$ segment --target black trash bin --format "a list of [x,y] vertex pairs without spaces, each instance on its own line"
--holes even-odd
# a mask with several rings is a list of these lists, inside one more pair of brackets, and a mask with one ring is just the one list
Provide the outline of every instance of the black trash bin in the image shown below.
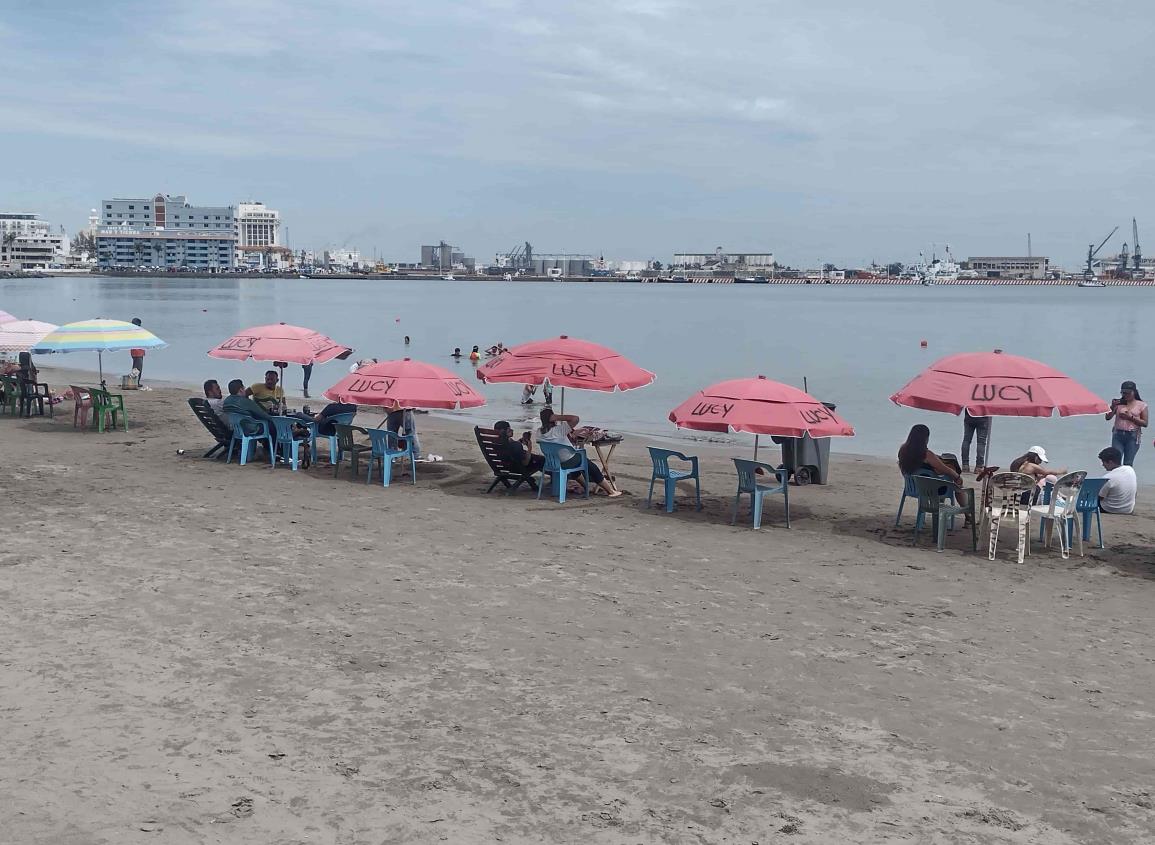
[[[804,485],[812,483],[826,484],[828,480],[829,466],[830,438],[813,438],[806,436],[800,438],[772,436],[772,441],[782,447],[782,463],[779,467],[785,469],[796,485]],[[836,410],[836,404],[823,402],[824,407],[832,411]]]

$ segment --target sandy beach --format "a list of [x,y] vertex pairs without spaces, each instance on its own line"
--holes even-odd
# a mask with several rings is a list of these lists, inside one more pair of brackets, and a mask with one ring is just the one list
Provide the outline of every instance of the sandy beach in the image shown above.
[[[64,845],[139,843],[718,843],[1149,843],[1155,840],[1155,505],[1146,487],[1136,516],[1104,516],[1107,548],[1067,559],[1040,547],[1020,566],[1008,541],[996,562],[972,553],[961,527],[938,555],[927,537],[912,549],[913,505],[897,530],[892,527],[901,481],[893,462],[840,457],[827,485],[791,489],[792,529],[783,528],[780,498],[768,498],[762,531],[751,530],[747,511],[730,527],[736,449],[702,446],[703,512],[684,493],[674,514],[643,506],[651,470],[643,438],[628,438],[614,458],[624,498],[557,501],[484,493],[491,479],[467,425],[422,416],[422,446],[445,457],[386,489],[320,464],[302,472],[201,459],[212,440],[186,406],[187,388],[128,393],[129,430],[101,434],[73,429],[71,401],[58,406],[56,420],[0,418],[0,470],[9,520],[0,549],[0,708],[5,760],[0,772],[0,842]],[[44,369],[53,387],[93,376]]]

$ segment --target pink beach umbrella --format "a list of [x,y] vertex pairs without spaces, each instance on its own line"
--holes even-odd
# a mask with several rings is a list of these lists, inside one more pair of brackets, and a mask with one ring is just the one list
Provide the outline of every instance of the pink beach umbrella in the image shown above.
[[792,386],[758,376],[723,381],[699,391],[669,413],[669,419],[681,428],[715,432],[745,432],[755,434],[755,459],[757,455],[759,434],[789,437],[816,437],[854,436],[853,428],[825,405],[807,393]]
[[18,319],[4,310],[0,310],[0,324],[15,321]]
[[280,383],[284,385],[284,365],[289,362],[306,366],[323,363],[336,359],[345,359],[353,352],[352,348],[339,344],[324,334],[311,329],[282,323],[253,327],[240,331],[209,351],[208,355],[215,358],[244,361],[249,359],[274,363],[280,371]]
[[1061,417],[1105,413],[1109,410],[1108,403],[1062,372],[1041,362],[996,351],[988,353],[966,353],[951,355],[938,360],[889,398],[897,405],[957,415],[966,409],[974,416],[1019,416],[1050,417],[1057,410]]
[[406,408],[444,409],[448,410],[479,407],[485,404],[485,398],[454,373],[441,367],[406,358],[401,360],[378,362],[360,368],[355,372],[346,376],[323,393],[324,397],[335,402],[382,407],[391,410]]
[[562,335],[553,339],[529,342],[512,347],[478,369],[477,378],[490,384],[499,382],[538,385],[546,382],[562,388],[562,411],[564,411],[564,388],[569,387],[607,392],[622,391],[643,387],[655,381],[655,374],[640,367],[613,350],[595,343]]
[[234,360],[281,361],[303,365],[325,363],[334,359],[343,359],[351,354],[352,348],[339,344],[324,334],[307,328],[280,323],[271,325],[252,327],[238,332],[208,352],[211,357]]

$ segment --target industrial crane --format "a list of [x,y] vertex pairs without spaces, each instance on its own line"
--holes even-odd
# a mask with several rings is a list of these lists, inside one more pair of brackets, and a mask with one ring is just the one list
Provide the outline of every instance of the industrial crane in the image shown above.
[[1133,247],[1132,260],[1135,273],[1142,273],[1141,260],[1141,250],[1138,237],[1136,218],[1133,218]]
[[1103,240],[1096,248],[1093,244],[1089,244],[1086,265],[1084,272],[1084,280],[1088,282],[1093,281],[1095,278],[1093,267],[1093,262],[1095,257],[1102,248],[1114,235],[1119,230],[1117,225]]

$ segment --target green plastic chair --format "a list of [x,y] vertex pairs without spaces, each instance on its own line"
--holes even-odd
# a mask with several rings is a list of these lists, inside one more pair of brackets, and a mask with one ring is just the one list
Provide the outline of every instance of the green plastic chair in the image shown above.
[[917,545],[922,526],[921,517],[925,514],[932,515],[932,534],[936,537],[937,551],[943,552],[945,544],[945,536],[948,520],[953,521],[954,516],[963,515],[969,517],[972,536],[973,552],[978,552],[978,528],[975,516],[975,499],[976,491],[970,490],[966,508],[951,502],[951,498],[955,486],[950,482],[934,476],[913,475],[913,480],[917,491],[919,516],[916,520],[913,545]]
[[112,419],[111,429],[115,429],[119,423],[123,426],[123,430],[127,433],[128,427],[123,395],[113,394],[106,390],[99,388],[89,388],[92,402],[92,407],[99,433],[106,430],[108,416]]
[[19,397],[20,390],[16,379],[10,376],[0,376],[0,408],[7,409],[8,413],[14,416],[18,414]]
[[359,474],[359,463],[361,455],[372,451],[371,446],[357,443],[354,439],[354,433],[360,433],[369,436],[369,431],[361,427],[337,423],[333,426],[336,432],[337,444],[336,457],[334,461],[334,478],[338,476],[342,461],[345,455],[349,456],[353,477],[356,478]]

